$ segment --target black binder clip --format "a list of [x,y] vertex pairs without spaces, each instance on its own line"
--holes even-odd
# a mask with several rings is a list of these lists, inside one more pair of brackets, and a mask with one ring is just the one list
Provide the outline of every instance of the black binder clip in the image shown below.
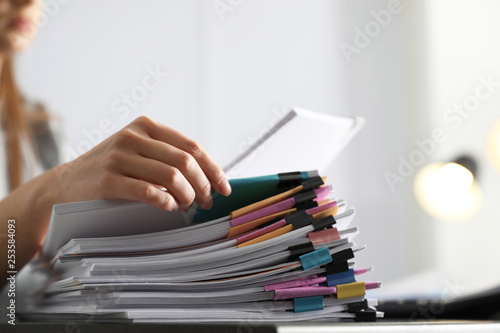
[[308,191],[319,187],[322,185],[324,185],[323,179],[321,177],[317,176],[313,177],[312,177],[302,182],[303,189],[304,191]]
[[329,275],[345,272],[349,270],[349,266],[347,261],[342,261],[344,262],[334,263],[335,262],[330,263],[325,266],[326,270],[326,274]]
[[324,229],[331,228],[336,222],[335,218],[331,215],[329,216],[327,216],[319,220],[315,220],[312,223],[313,226],[315,231],[319,231]]
[[318,202],[314,201],[309,201],[311,202],[306,202],[299,205],[297,205],[294,207],[298,210],[307,210],[313,208],[318,207]]
[[299,257],[305,254],[315,251],[314,245],[310,242],[306,242],[308,243],[304,243],[297,245],[289,247],[289,252],[290,250],[291,254],[288,258],[288,261],[296,261],[300,258]]
[[316,221],[312,216],[308,214],[304,211],[297,211],[285,217],[284,218],[287,224],[292,224],[294,230],[298,229],[311,224],[315,221]]
[[294,196],[293,197],[295,200],[295,204],[298,205],[302,204],[306,202],[311,201],[317,197],[316,192],[315,194],[314,190],[310,190],[308,191],[302,192],[297,194]]
[[347,304],[348,308],[348,310],[347,311],[352,313],[361,312],[361,310],[369,309],[368,308],[368,303],[366,299],[365,300],[357,302]]
[[355,313],[355,321],[358,322],[375,322],[376,320],[376,311],[373,310],[368,308],[362,311],[359,311]]
[[277,186],[278,189],[285,189],[295,187],[300,185],[303,181],[302,175],[301,172],[290,172],[286,173],[278,173],[279,178],[279,182]]
[[350,247],[349,249],[343,250],[337,253],[333,254],[332,255],[332,261],[334,264],[348,261],[350,259],[354,258],[354,254],[352,249]]

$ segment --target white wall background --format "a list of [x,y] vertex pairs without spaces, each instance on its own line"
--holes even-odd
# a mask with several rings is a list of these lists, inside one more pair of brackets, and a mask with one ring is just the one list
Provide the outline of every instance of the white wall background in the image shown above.
[[[497,236],[500,232],[500,208],[498,204],[500,196],[500,175],[490,162],[487,155],[487,136],[494,122],[500,118],[500,46],[497,42],[500,37],[500,22],[497,18],[500,12],[500,2],[488,0],[474,1],[443,1],[429,2],[429,28],[433,32],[429,39],[430,59],[429,63],[430,81],[429,128],[441,127],[445,128],[449,136],[448,140],[439,147],[435,157],[451,160],[464,152],[476,158],[479,164],[478,176],[484,197],[482,208],[474,218],[459,224],[436,222],[436,228],[441,244],[438,265],[442,267],[451,275],[462,275],[465,282],[473,280],[489,285],[492,281],[500,282],[500,268],[497,263],[500,246]],[[459,116],[460,120],[446,123],[443,118],[443,112],[457,104],[465,105],[468,96],[475,96],[476,87],[482,85],[481,78],[492,81],[494,85],[489,88],[494,90],[470,112],[463,106],[466,116]],[[464,25],[464,20],[470,23]],[[485,93],[484,87],[480,92]]]
[[[436,102],[442,87],[435,84],[436,75],[447,80],[438,82],[446,85],[460,79],[438,69],[457,53],[443,54],[440,62],[435,62],[436,50],[430,47],[443,27],[433,16],[437,9],[423,1],[401,1],[396,14],[348,62],[340,49],[342,42],[354,45],[357,27],[363,29],[375,20],[372,11],[388,10],[390,2],[381,0],[345,1],[296,0],[206,1],[199,0],[97,1],[72,0],[63,5],[51,0],[46,12],[48,19],[29,51],[20,56],[17,63],[20,84],[28,96],[42,100],[63,118],[72,150],[83,148],[89,132],[96,133],[101,119],[110,119],[117,129],[141,114],[145,114],[179,130],[201,142],[223,166],[241,151],[242,144],[252,141],[267,126],[294,105],[334,115],[358,115],[367,118],[367,126],[333,164],[328,174],[337,192],[358,209],[356,224],[362,229],[356,243],[367,244],[369,249],[359,256],[361,266],[376,266],[370,278],[387,281],[455,259],[448,269],[456,273],[459,262],[454,251],[461,245],[441,232],[451,235],[456,228],[439,224],[432,220],[417,207],[412,192],[413,174],[391,191],[384,176],[386,171],[397,172],[399,156],[407,157],[416,147],[413,140],[426,138],[443,109]],[[129,94],[140,84],[147,73],[146,68],[158,66],[171,74],[122,119],[112,106],[122,94]],[[481,213],[482,227],[489,228],[493,220],[498,221],[498,210],[488,209],[498,195],[498,190],[489,188],[487,204]],[[441,147],[429,160],[454,157],[464,143],[453,144]],[[495,41],[497,26],[488,26],[475,31],[489,34],[483,39]],[[221,17],[214,8],[214,3],[233,4]],[[477,140],[478,126],[462,132],[472,140]],[[498,57],[496,53],[480,70],[488,73]],[[448,2],[441,14],[451,18],[455,6]],[[493,119],[499,113],[492,107],[483,112]],[[474,80],[477,72],[464,73],[463,80]],[[450,32],[458,38],[466,34],[463,29]],[[462,73],[459,61],[449,71]],[[459,227],[468,230],[474,229],[473,221]],[[450,89],[447,104],[455,100]],[[474,54],[470,53],[471,66],[475,65]],[[484,21],[492,23],[496,14]],[[464,81],[464,87],[475,83]],[[467,36],[473,41],[476,35]]]

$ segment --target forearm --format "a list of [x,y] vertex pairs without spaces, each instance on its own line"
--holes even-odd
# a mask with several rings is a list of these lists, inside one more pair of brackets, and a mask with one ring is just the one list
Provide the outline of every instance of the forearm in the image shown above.
[[[19,271],[33,256],[36,253],[44,239],[48,226],[52,205],[58,201],[60,188],[56,169],[53,169],[19,187],[1,201],[0,202],[0,282],[1,287],[6,283],[7,271]],[[14,269],[8,265],[8,260],[13,258],[12,253],[15,248],[15,266]],[[15,239],[15,243],[12,242],[9,244],[8,239]],[[14,249],[11,244],[15,244]],[[10,260],[9,264],[14,263]],[[11,225],[10,231],[9,224]]]

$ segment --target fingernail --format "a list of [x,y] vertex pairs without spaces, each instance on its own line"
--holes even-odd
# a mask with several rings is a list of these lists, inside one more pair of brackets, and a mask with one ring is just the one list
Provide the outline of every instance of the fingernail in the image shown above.
[[172,211],[176,211],[179,210],[179,204],[176,202],[172,209]]
[[219,184],[219,187],[222,193],[220,194],[223,194],[227,196],[230,194],[232,190],[230,185],[227,179],[223,179]]
[[202,208],[207,210],[211,208],[212,208],[213,204],[213,200],[211,196],[209,199],[205,201]]

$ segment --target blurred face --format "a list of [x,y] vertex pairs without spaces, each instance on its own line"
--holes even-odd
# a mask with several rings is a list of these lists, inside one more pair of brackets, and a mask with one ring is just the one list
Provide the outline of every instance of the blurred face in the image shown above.
[[0,54],[7,54],[23,50],[27,47],[37,31],[37,21],[41,8],[41,0],[0,0]]

